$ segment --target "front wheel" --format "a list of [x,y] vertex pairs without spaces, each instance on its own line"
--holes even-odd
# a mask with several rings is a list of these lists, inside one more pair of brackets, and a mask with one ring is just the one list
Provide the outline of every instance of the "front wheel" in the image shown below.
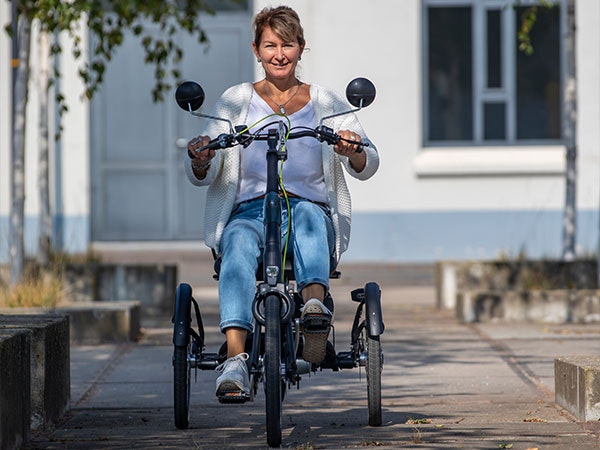
[[280,312],[281,304],[278,296],[270,295],[265,300],[265,343],[264,364],[266,407],[266,416],[267,442],[270,447],[279,447],[281,443],[282,386],[281,379],[281,335]]
[[366,366],[367,378],[368,400],[369,426],[380,426],[382,422],[381,391],[382,356],[380,338],[379,336],[366,336],[367,355]]
[[175,346],[173,356],[174,378],[174,412],[175,426],[179,429],[187,429],[189,425],[190,393],[191,389],[191,368],[188,361],[188,346]]

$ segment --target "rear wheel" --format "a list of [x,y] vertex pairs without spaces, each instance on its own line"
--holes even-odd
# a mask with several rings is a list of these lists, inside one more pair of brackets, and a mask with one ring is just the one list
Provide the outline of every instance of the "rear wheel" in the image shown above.
[[367,374],[368,401],[369,423],[370,426],[380,426],[382,423],[381,388],[382,357],[380,340],[379,336],[372,337],[367,336],[366,342],[367,350],[366,370]]
[[280,311],[281,305],[278,297],[272,295],[265,298],[265,351],[264,358],[266,409],[267,441],[270,447],[280,447],[281,441],[282,388],[281,377],[281,338]]
[[188,347],[184,346],[175,346],[173,356],[174,378],[174,410],[175,426],[179,429],[187,429],[189,425],[189,414],[191,382],[191,368],[188,362]]

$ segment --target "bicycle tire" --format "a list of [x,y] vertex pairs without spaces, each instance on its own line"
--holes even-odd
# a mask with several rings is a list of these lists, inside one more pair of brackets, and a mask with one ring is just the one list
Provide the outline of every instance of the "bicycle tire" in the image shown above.
[[281,443],[282,387],[280,370],[281,366],[281,335],[280,312],[281,305],[278,296],[270,295],[265,300],[265,344],[264,365],[265,385],[267,442],[270,447],[279,447]]
[[368,420],[369,426],[380,426],[382,422],[381,389],[382,356],[380,339],[379,336],[370,336],[366,333],[367,356],[366,365],[367,379],[368,401]]
[[191,368],[188,362],[188,346],[175,346],[173,356],[174,378],[174,416],[176,429],[187,429],[189,425],[190,399],[191,385]]

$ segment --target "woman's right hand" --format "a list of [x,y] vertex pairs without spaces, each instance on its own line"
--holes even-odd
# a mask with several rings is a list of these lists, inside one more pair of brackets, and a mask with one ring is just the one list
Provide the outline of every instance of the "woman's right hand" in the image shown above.
[[215,156],[215,149],[198,151],[198,149],[208,144],[211,139],[207,136],[197,136],[188,142],[188,153],[190,157],[192,170],[196,178],[200,180],[204,179],[206,176],[211,163],[212,158]]
[[188,142],[188,153],[191,159],[193,154],[193,158],[198,164],[207,163],[215,157],[215,150],[206,150],[199,152],[198,149],[207,145],[210,141],[210,137],[206,136],[197,136]]
[[210,142],[210,136],[197,136],[189,141],[187,146],[188,152],[192,162],[192,167],[197,169],[206,168],[210,165],[210,161],[214,158],[215,154],[215,149],[200,151],[198,153],[198,149],[206,145]]

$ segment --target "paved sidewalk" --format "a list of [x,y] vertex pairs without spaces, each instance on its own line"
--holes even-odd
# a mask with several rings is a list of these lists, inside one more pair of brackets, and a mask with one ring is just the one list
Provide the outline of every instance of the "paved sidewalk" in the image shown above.
[[[467,325],[457,322],[450,313],[435,309],[435,293],[432,285],[408,286],[399,274],[403,267],[365,267],[342,268],[343,278],[333,282],[332,288],[336,304],[335,320],[338,351],[346,350],[354,308],[349,299],[349,291],[369,281],[380,281],[386,330],[381,340],[385,359],[383,377],[383,427],[367,427],[366,386],[365,374],[357,369],[338,372],[325,371],[303,378],[299,390],[289,391],[284,404],[283,447],[291,449],[331,449],[372,447],[414,449],[574,449],[600,449],[597,424],[580,424],[554,403],[553,365],[555,356],[579,354],[597,354],[600,325],[479,324]],[[264,398],[260,392],[255,402],[237,406],[220,405],[214,395],[214,373],[200,371],[192,388],[190,429],[181,431],[174,428],[172,402],[171,332],[169,317],[145,321],[145,335],[139,343],[72,348],[72,410],[64,422],[51,431],[34,434],[30,449],[181,449],[266,448]],[[200,302],[206,326],[208,351],[214,351],[223,342],[217,327],[216,285],[203,283],[194,286],[194,295]]]

